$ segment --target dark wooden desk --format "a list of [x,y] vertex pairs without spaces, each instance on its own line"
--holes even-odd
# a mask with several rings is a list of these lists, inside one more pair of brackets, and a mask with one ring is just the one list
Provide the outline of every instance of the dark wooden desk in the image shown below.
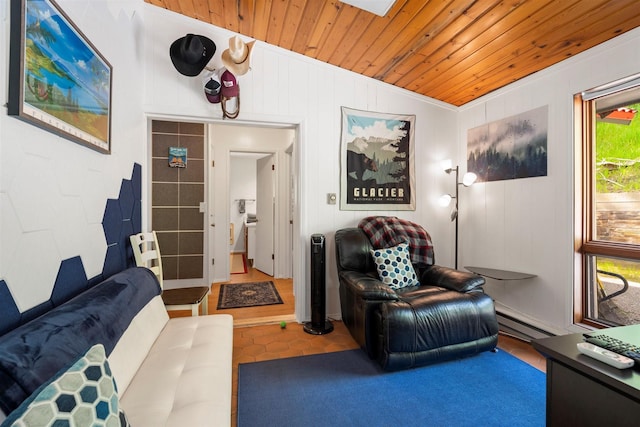
[[[533,347],[547,358],[547,405],[546,412],[547,426],[640,426],[640,367],[623,370],[617,369],[582,354],[577,349],[577,343],[583,341],[582,334],[572,334],[541,339],[532,341]],[[603,332],[616,338],[636,344],[640,342],[640,325],[635,325],[608,329]]]

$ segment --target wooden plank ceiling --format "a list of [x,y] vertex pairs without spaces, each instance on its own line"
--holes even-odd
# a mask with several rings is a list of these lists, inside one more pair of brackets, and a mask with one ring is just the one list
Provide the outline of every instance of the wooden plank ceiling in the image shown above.
[[640,26],[640,5],[638,0],[398,0],[384,18],[335,0],[144,0],[149,3],[334,65],[430,97],[459,106],[528,75],[572,56],[634,28]]

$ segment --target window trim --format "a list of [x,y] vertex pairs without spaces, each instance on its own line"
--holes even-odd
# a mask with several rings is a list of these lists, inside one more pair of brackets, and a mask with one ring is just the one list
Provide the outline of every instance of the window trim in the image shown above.
[[616,93],[625,91],[625,90],[640,86],[640,73],[638,73],[608,84],[602,85],[582,92],[581,94],[584,101],[589,101],[611,95]]
[[597,255],[606,256],[612,258],[618,258],[628,260],[640,260],[640,247],[637,245],[592,240],[583,243],[581,250],[582,253],[586,255]]
[[585,263],[586,258],[581,252],[585,235],[585,217],[584,212],[586,196],[585,190],[588,186],[586,185],[584,172],[586,169],[584,151],[585,153],[584,128],[584,116],[583,107],[585,103],[582,98],[582,94],[575,94],[573,99],[574,121],[574,227],[574,261],[573,270],[575,274],[573,285],[573,323],[578,324],[583,323],[586,301],[585,295],[586,287],[585,285],[586,279],[584,274],[587,270]]
[[581,160],[580,171],[582,187],[582,204],[581,208],[582,224],[581,242],[579,251],[584,254],[593,255],[600,255],[609,257],[636,260],[640,260],[640,244],[634,244],[605,241],[595,238],[595,229],[594,224],[596,216],[594,199],[595,195],[595,145],[596,121],[595,106],[596,98],[584,100],[583,95],[576,95],[576,117],[581,119],[580,133],[581,149],[577,154]]
[[619,84],[606,85],[606,93],[601,92],[596,96],[588,95],[597,89],[574,95],[575,139],[575,209],[575,229],[576,235],[574,248],[576,257],[575,269],[576,275],[574,290],[574,323],[587,325],[598,328],[602,328],[610,326],[603,322],[587,317],[589,310],[588,306],[592,276],[590,269],[592,265],[590,258],[599,256],[611,258],[640,261],[640,245],[599,240],[594,238],[595,234],[594,222],[596,217],[594,198],[595,198],[595,171],[596,99],[629,89],[628,80],[637,81],[637,74],[634,79],[629,78],[625,79]]

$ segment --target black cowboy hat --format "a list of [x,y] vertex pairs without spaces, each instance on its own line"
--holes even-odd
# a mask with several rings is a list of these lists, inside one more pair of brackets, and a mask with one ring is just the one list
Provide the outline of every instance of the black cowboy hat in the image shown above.
[[204,68],[213,56],[216,50],[216,44],[210,39],[201,35],[187,34],[187,35],[173,42],[170,48],[170,56],[173,64],[180,73],[187,76],[197,76]]

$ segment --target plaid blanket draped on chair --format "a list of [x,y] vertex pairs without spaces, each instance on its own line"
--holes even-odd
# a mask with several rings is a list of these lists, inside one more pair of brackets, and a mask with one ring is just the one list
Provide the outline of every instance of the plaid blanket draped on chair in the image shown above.
[[434,264],[434,251],[432,241],[429,235],[423,227],[415,223],[395,217],[383,216],[371,216],[363,219],[359,222],[358,227],[362,229],[376,249],[392,247],[404,242],[408,242],[409,246],[412,263],[418,266]]

